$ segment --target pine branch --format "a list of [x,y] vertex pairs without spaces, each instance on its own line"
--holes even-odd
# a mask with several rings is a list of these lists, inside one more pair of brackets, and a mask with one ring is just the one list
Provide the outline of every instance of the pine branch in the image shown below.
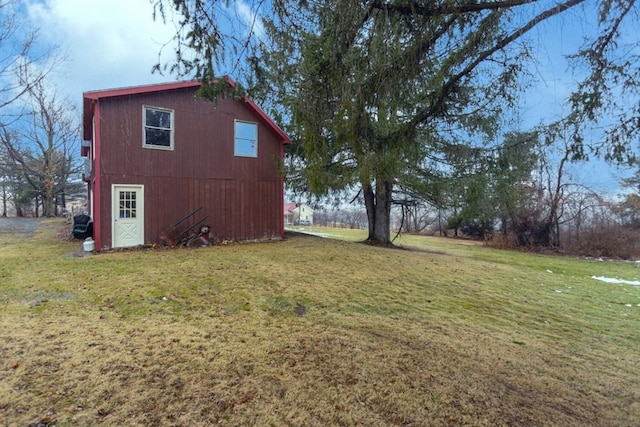
[[506,0],[506,1],[471,3],[458,5],[450,3],[434,7],[430,5],[418,4],[395,4],[378,1],[373,2],[372,7],[378,9],[403,15],[419,15],[425,17],[431,17],[455,14],[472,13],[487,10],[491,10],[504,9],[536,2],[538,0]]
[[426,108],[419,112],[407,126],[414,129],[417,125],[426,121],[433,117],[436,113],[442,109],[447,101],[448,97],[460,81],[465,77],[470,74],[484,61],[526,33],[540,23],[545,20],[584,2],[586,0],[570,0],[546,10],[538,15],[506,37],[500,40],[492,47],[482,52],[462,70],[450,78],[442,87],[436,101]]

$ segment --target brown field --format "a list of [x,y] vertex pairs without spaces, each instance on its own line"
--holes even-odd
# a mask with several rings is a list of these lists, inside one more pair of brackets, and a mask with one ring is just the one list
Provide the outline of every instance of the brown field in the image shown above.
[[45,220],[32,238],[8,232],[0,233],[0,426],[211,426],[395,426],[634,426],[640,421],[640,286],[604,283],[590,278],[594,275],[639,280],[640,264],[533,255],[496,250],[465,242],[425,237],[401,237],[398,243],[411,250],[384,249],[355,243],[362,235],[346,230],[316,230],[342,238],[338,240],[291,234],[284,242],[225,245],[199,249],[121,251],[86,257],[70,257],[80,245],[61,238],[61,220]]

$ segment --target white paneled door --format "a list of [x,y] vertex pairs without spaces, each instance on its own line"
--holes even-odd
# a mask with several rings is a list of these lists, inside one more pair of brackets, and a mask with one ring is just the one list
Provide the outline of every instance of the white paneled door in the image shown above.
[[112,192],[113,222],[112,226],[113,248],[131,247],[144,244],[144,187],[141,185],[112,185]]

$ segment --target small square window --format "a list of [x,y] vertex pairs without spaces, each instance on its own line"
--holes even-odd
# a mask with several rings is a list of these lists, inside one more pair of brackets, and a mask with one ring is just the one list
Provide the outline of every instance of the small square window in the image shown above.
[[169,150],[173,150],[174,146],[174,137],[173,114],[172,110],[143,106],[143,116],[144,120],[143,129],[143,147]]
[[257,131],[257,124],[235,120],[235,131],[234,154],[235,156],[248,157],[257,157],[258,146]]

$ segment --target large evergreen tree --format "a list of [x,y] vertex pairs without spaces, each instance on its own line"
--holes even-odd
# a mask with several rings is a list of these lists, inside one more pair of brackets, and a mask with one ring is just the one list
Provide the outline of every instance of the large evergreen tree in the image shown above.
[[[254,79],[246,81],[257,97],[265,88],[280,106],[281,116],[296,143],[294,147],[303,160],[304,172],[312,192],[319,193],[345,188],[359,189],[366,206],[369,223],[369,241],[390,243],[390,212],[395,189],[409,187],[445,173],[448,165],[439,161],[451,155],[469,153],[464,147],[495,136],[503,112],[515,106],[524,64],[530,51],[524,37],[535,26],[586,2],[582,0],[533,2],[529,0],[408,2],[371,0],[291,1],[255,2],[255,13],[263,12],[267,37],[256,39],[248,31],[244,43],[238,41],[238,34],[226,36],[219,19],[226,3],[218,1],[174,0],[170,4],[185,17],[180,26],[178,55],[174,70],[194,74],[208,83],[228,58],[243,58],[254,67]],[[587,4],[588,13],[598,13],[602,29],[589,48],[578,53],[593,71],[580,88],[584,96],[576,95],[571,123],[575,124],[576,154],[581,148],[582,123],[593,118],[605,102],[599,87],[624,74],[630,87],[637,83],[625,73],[621,73],[610,53],[617,39],[620,25],[634,5],[634,0],[607,0],[597,5]],[[156,0],[156,10],[162,11],[165,0]],[[215,97],[217,91],[205,91],[206,96]],[[267,4],[274,6],[268,16],[265,8]],[[185,48],[195,51],[195,56],[187,55]],[[628,141],[628,132],[617,139]],[[261,49],[251,50],[255,40]]]
[[[528,48],[513,43],[539,22],[580,3],[576,0],[554,5],[526,20],[517,15],[523,2],[500,2],[456,5],[452,2],[439,5],[393,2],[355,2],[346,0],[329,2],[311,2],[306,10],[307,23],[296,35],[295,51],[288,53],[296,59],[287,63],[296,70],[293,81],[288,78],[279,85],[292,89],[288,100],[292,115],[292,122],[302,144],[307,176],[313,192],[321,192],[331,188],[348,186],[359,187],[367,210],[370,241],[385,243],[390,241],[390,212],[395,188],[417,177],[448,169],[446,160],[435,164],[432,160],[471,156],[470,142],[494,138],[503,110],[513,108],[519,73]],[[290,27],[274,24],[270,28],[276,46],[290,49],[292,37]]]

